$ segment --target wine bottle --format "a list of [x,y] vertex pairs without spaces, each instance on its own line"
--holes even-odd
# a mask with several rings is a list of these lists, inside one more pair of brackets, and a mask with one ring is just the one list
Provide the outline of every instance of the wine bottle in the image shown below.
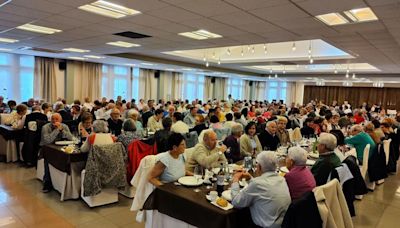
[[217,175],[217,188],[218,196],[221,196],[223,191],[224,191],[224,185],[225,175],[223,165],[223,163],[221,163],[221,166],[219,171]]

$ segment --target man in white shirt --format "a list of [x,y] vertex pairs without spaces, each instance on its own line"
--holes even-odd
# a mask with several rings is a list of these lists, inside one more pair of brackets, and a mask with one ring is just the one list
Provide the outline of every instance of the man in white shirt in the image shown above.
[[177,133],[184,134],[189,132],[189,128],[187,124],[182,121],[183,119],[183,117],[181,113],[177,112],[176,111],[173,115],[172,120],[173,120],[173,124],[171,128],[171,131]]
[[148,120],[147,125],[147,129],[148,127],[150,131],[155,132],[158,130],[163,129],[162,123],[163,111],[162,109],[158,109],[155,111],[155,115],[151,116]]
[[[276,172],[278,161],[274,152],[270,151],[263,151],[256,157],[257,165],[255,173],[257,177],[252,178],[249,173],[238,172],[234,175],[231,189],[232,203],[234,207],[239,208],[249,207],[250,209],[252,219],[255,224],[261,227],[268,227],[277,228],[281,226],[284,216],[291,202],[290,193],[285,179]],[[243,178],[251,179],[248,186],[240,190],[239,181]]]

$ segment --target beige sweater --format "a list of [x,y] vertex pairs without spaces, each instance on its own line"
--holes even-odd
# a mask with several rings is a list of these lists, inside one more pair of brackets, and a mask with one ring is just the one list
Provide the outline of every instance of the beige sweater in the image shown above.
[[215,148],[211,150],[210,151],[202,141],[201,143],[199,143],[194,147],[192,156],[189,159],[186,164],[186,169],[189,171],[193,172],[194,168],[198,165],[200,165],[205,168],[214,168],[219,167],[221,162],[225,163],[227,162],[226,158],[224,154],[221,155],[217,152],[219,152],[218,148]]
[[[240,152],[242,156],[252,156],[253,150],[251,144],[251,140],[249,136],[250,135],[244,134],[240,137]],[[262,151],[262,147],[257,135],[255,135],[254,138],[256,142],[256,152],[257,154]]]

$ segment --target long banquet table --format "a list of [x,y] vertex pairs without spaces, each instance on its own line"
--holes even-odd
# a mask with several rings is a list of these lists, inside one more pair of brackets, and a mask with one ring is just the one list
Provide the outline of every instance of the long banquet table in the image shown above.
[[42,147],[41,152],[43,159],[39,160],[38,164],[37,173],[37,178],[42,180],[44,171],[44,159],[49,163],[50,174],[52,182],[54,188],[62,194],[60,200],[62,201],[70,199],[76,199],[80,198],[81,186],[81,173],[85,166],[88,155],[88,153],[75,152],[71,154],[65,152],[61,150],[62,146],[51,144]]
[[254,227],[251,217],[250,212],[248,208],[242,209],[233,209],[225,211],[211,204],[204,196],[210,191],[204,186],[199,187],[200,192],[193,191],[194,188],[177,185],[173,183],[169,183],[156,188],[146,201],[143,209],[150,210],[156,210],[160,213],[171,217],[197,227],[219,228]]

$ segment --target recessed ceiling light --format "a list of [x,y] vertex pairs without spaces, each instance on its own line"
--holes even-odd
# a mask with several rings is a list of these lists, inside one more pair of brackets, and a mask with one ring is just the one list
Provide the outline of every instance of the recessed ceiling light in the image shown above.
[[7,52],[12,51],[12,49],[2,48],[0,48],[0,51],[6,51]]
[[14,43],[19,41],[19,40],[7,38],[1,38],[0,36],[0,42],[9,43]]
[[78,60],[86,60],[86,58],[80,57],[68,57],[69,59]]
[[106,44],[110,45],[122,47],[128,48],[133,47],[137,47],[141,45],[137,44],[121,41],[117,41],[115,42],[109,42]]
[[136,64],[126,63],[128,64],[124,64],[127,66],[136,66]]
[[53,34],[58,32],[62,32],[62,30],[52,28],[41,26],[31,24],[27,23],[27,24],[22,25],[15,28],[19,29],[32,32],[47,34]]
[[354,22],[363,22],[379,20],[378,19],[374,12],[368,7],[365,8],[353,9],[348,11],[344,11],[344,14],[348,17]]
[[79,9],[87,11],[93,13],[109,17],[116,18],[120,18],[133,15],[140,14],[141,12],[124,6],[109,2],[107,1],[101,0],[95,2],[78,7]]
[[75,48],[65,48],[61,50],[64,50],[62,51],[72,52],[83,53],[90,52],[90,50],[87,50]]
[[338,13],[327,13],[329,14],[317,15],[316,17],[317,19],[330,26],[346,24],[350,22],[340,14]]
[[84,57],[89,58],[99,59],[103,59],[106,58],[102,56],[90,55],[84,55]]
[[139,64],[151,66],[155,64],[147,63],[141,63]]
[[202,29],[200,30],[189,32],[179,33],[179,35],[194,39],[200,40],[216,38],[221,38],[222,36],[218,34],[212,33],[208,31]]

